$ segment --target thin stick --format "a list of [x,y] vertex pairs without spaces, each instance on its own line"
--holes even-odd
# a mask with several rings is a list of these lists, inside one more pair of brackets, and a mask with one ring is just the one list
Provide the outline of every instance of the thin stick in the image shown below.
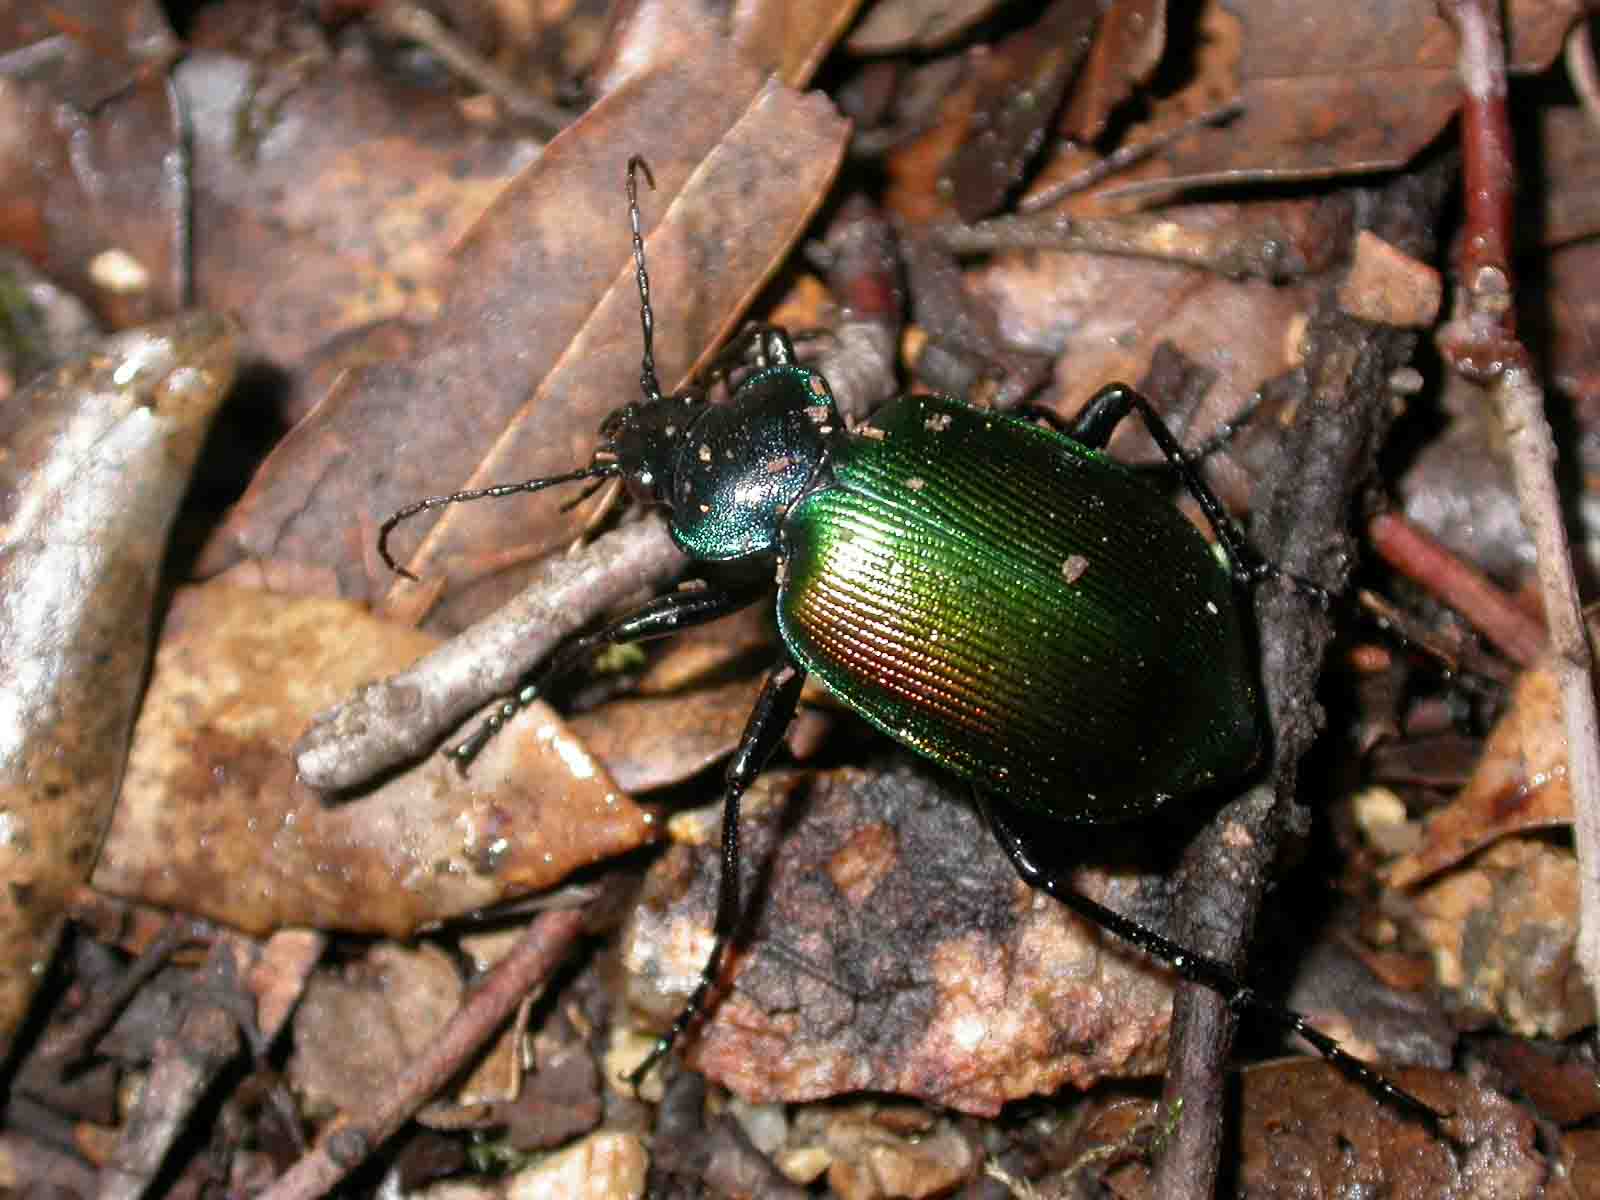
[[1447,362],[1462,375],[1487,385],[1506,434],[1522,516],[1535,544],[1538,577],[1549,636],[1549,659],[1558,679],[1568,743],[1568,770],[1574,812],[1581,887],[1578,956],[1592,989],[1600,993],[1600,739],[1592,680],[1592,655],[1580,608],[1554,470],[1556,451],[1544,408],[1544,395],[1515,329],[1515,295],[1510,260],[1514,158],[1508,111],[1504,36],[1499,5],[1488,0],[1445,0],[1439,7],[1460,38],[1459,71],[1463,87],[1461,122],[1465,208],[1464,249],[1458,265],[1457,311],[1438,340]]

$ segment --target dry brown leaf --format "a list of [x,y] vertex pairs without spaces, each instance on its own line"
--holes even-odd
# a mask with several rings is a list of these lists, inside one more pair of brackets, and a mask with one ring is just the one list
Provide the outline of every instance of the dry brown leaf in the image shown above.
[[[210,51],[190,56],[173,77],[193,121],[197,286],[210,302],[241,314],[257,349],[280,367],[295,368],[327,341],[390,318],[430,319],[441,304],[453,246],[540,151],[540,142],[515,128],[470,121],[457,99],[433,89],[404,89],[366,64],[335,58],[308,68],[270,105],[259,93],[274,76],[274,66]],[[263,124],[256,144],[244,145],[240,128],[253,118]]]
[[293,1052],[288,1063],[288,1076],[310,1115],[326,1117],[341,1110],[366,1111],[376,1097],[388,1092],[407,1065],[430,1048],[440,1031],[460,1007],[464,987],[447,954],[426,944],[412,950],[392,945],[379,945],[364,959],[337,971],[321,971],[312,978],[294,1016]]
[[[457,251],[448,302],[438,321],[426,329],[414,360],[355,370],[277,447],[212,547],[211,568],[247,555],[284,557],[332,566],[347,597],[383,594],[392,584],[372,550],[375,521],[406,502],[450,489],[567,471],[587,462],[603,417],[638,394],[639,315],[622,184],[629,155],[647,154],[658,189],[642,196],[656,309],[657,355],[664,383],[677,383],[702,351],[719,341],[818,204],[842,154],[845,127],[824,100],[791,92],[730,60],[646,75],[611,94],[548,146],[535,164],[504,191]],[[545,495],[447,510],[433,522],[417,519],[396,540],[396,549],[417,574],[450,581],[443,620],[462,625],[508,596],[516,580],[502,570],[479,589],[466,586],[516,551],[525,558],[571,540],[581,519],[558,514],[563,498]]]
[[[1536,1148],[1534,1124],[1529,1114],[1500,1095],[1457,1074],[1416,1068],[1393,1071],[1396,1082],[1449,1116],[1447,1131],[1460,1142],[1452,1147],[1380,1101],[1325,1062],[1310,1057],[1257,1064],[1240,1071],[1238,1196],[1381,1194],[1406,1197],[1483,1196],[1546,1197],[1547,1169]],[[1084,1180],[1104,1173],[1101,1183],[1120,1200],[1142,1200],[1153,1195],[1148,1153],[1185,1114],[1166,1115],[1153,1103],[1113,1098],[1099,1101],[1058,1156],[1078,1167],[1060,1174]]]
[[992,13],[999,5],[998,0],[878,0],[870,6],[850,33],[847,47],[855,55],[888,54],[911,49],[924,51],[937,49]]
[[692,778],[737,748],[763,680],[742,680],[685,694],[618,700],[595,712],[572,719],[572,730],[626,791],[640,792],[658,789]]
[[1232,280],[1177,264],[1101,255],[1066,253],[1006,256],[975,273],[976,288],[1002,313],[1000,335],[1014,345],[1057,355],[1058,412],[1074,413],[1103,383],[1142,379],[1159,344],[1169,343],[1197,366],[1215,372],[1215,382],[1204,398],[1205,411],[1191,417],[1189,438],[1200,439],[1219,421],[1232,418],[1249,406],[1264,383],[1297,365],[1300,353],[1299,336],[1315,300],[1308,284],[1277,286],[1259,280]]
[[1509,834],[1570,825],[1574,815],[1566,769],[1567,744],[1555,674],[1541,665],[1522,674],[1509,709],[1488,737],[1472,778],[1449,805],[1432,816],[1426,826],[1422,846],[1386,867],[1385,878],[1391,887],[1406,888],[1455,865],[1474,852]]
[[[1158,155],[1136,188],[1190,186],[1198,183],[1315,178],[1403,166],[1438,134],[1460,103],[1455,34],[1436,6],[1362,0],[1342,5],[1333,20],[1321,0],[1229,0],[1206,11],[1212,39],[1240,42],[1236,89],[1244,114],[1224,127],[1201,130]],[[1507,30],[1513,70],[1541,70],[1551,62],[1582,9],[1577,0],[1515,0],[1507,6]]]
[[710,0],[634,0],[611,6],[610,25],[590,77],[591,91],[605,96],[632,78],[700,57],[709,45],[725,43],[749,66],[794,88],[804,87],[855,16],[861,0],[836,0],[798,5],[782,0],[763,0],[730,6]]

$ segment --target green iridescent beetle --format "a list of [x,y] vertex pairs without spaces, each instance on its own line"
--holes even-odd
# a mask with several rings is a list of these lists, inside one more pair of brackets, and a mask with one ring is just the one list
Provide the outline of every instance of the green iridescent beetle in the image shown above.
[[[643,331],[642,396],[607,418],[591,465],[572,473],[420,500],[388,517],[380,530],[379,553],[395,571],[385,540],[397,523],[422,510],[464,500],[520,494],[564,483],[621,477],[637,497],[669,509],[672,536],[691,558],[707,564],[768,560],[778,579],[776,609],[783,646],[727,768],[715,942],[691,999],[632,1078],[637,1082],[701,1011],[739,917],[739,802],[782,738],[808,674],[889,736],[973,784],[999,841],[1024,880],[1227,998],[1299,1033],[1349,1073],[1431,1123],[1436,1113],[1353,1058],[1299,1015],[1261,1000],[1223,964],[1198,955],[1075,892],[1037,864],[1005,811],[1010,804],[1067,822],[1109,822],[1145,816],[1176,797],[1244,776],[1262,753],[1260,710],[1238,588],[1275,570],[1250,548],[1146,400],[1119,384],[1101,390],[1065,434],[933,394],[902,397],[853,431],[841,420],[825,377],[797,363],[788,335],[773,327],[753,331],[725,361],[754,367],[726,404],[710,404],[699,389],[663,396],[653,363],[653,326],[634,174],[649,169],[635,157],[626,179]],[[765,581],[674,592],[560,649],[536,679],[504,701],[471,737],[447,751],[463,768],[507,720],[601,647],[663,637],[722,617],[771,595]],[[1136,411],[1228,552],[1225,567],[1196,528],[1135,473],[1100,453],[1116,424]]]
[[1259,754],[1258,702],[1232,579],[1195,528],[1130,470],[1068,436],[939,396],[897,399],[863,428],[831,440],[825,480],[800,497],[779,531],[776,548],[784,568],[777,599],[779,630],[796,662],[882,731],[966,780],[1044,815],[1087,821],[1121,820],[1147,814],[1174,797],[1242,776]]

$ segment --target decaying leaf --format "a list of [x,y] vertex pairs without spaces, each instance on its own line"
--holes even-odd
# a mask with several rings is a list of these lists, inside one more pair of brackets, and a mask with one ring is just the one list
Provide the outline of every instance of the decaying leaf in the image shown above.
[[610,770],[621,786],[632,792],[649,791],[688,779],[735,751],[762,681],[739,680],[686,695],[670,695],[619,700],[573,720],[573,731]]
[[1516,837],[1499,841],[1473,858],[1468,866],[1444,874],[1420,889],[1414,898],[1419,931],[1433,952],[1438,984],[1463,1023],[1494,1022],[1523,1036],[1564,1038],[1596,1022],[1595,1001],[1576,959],[1579,903],[1578,863],[1572,850],[1534,838]]
[[1564,1037],[1595,1021],[1594,996],[1582,979],[1575,957],[1579,918],[1578,865],[1573,848],[1537,836],[1539,831],[1566,827],[1574,820],[1567,770],[1567,744],[1555,675],[1546,664],[1523,672],[1509,710],[1490,734],[1471,779],[1450,804],[1428,820],[1420,847],[1398,859],[1385,870],[1390,886],[1412,888],[1420,932],[1433,953],[1439,983],[1466,1021],[1493,1019],[1526,1036]]
[[1559,829],[1573,822],[1573,802],[1566,772],[1566,734],[1554,671],[1545,663],[1523,671],[1509,709],[1490,733],[1468,785],[1427,823],[1420,846],[1387,866],[1389,885],[1411,889],[1419,933],[1433,954],[1438,983],[1462,1022],[1494,1021],[1527,1037],[1565,1037],[1595,1022],[1594,997],[1576,962],[1579,905],[1578,860],[1571,847],[1539,837],[1539,830]]
[[261,94],[266,68],[248,58],[213,51],[191,54],[175,72],[174,83],[192,123],[199,284],[211,302],[240,313],[259,352],[291,368],[328,340],[395,318],[424,322],[438,310],[449,275],[449,251],[503,190],[539,154],[540,143],[523,130],[473,122],[454,96],[381,77],[362,64],[338,58],[302,65],[293,84],[271,100]]
[[320,971],[309,984],[294,1017],[294,1051],[288,1063],[289,1077],[309,1111],[325,1118],[342,1109],[360,1110],[391,1086],[409,1061],[425,1051],[460,1005],[463,985],[447,954],[426,944],[413,950],[390,945],[376,947],[365,959],[340,971]]
[[[1274,285],[1254,280],[1231,280],[1179,264],[1088,254],[1066,253],[1004,257],[978,270],[975,284],[1004,314],[1000,334],[1014,345],[1058,356],[1057,380],[1059,412],[1074,413],[1105,382],[1143,378],[1158,344],[1169,343],[1195,364],[1215,372],[1215,383],[1205,394],[1204,409],[1190,421],[1194,439],[1245,409],[1266,382],[1297,366],[1302,352],[1300,336],[1315,298],[1311,284]],[[1107,293],[1123,297],[1116,307],[1103,303]],[[1143,436],[1131,426],[1118,435]]]

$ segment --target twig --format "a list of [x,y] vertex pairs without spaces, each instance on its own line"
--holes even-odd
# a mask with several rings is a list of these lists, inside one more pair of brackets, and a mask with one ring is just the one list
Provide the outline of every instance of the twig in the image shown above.
[[1234,99],[1137,144],[1126,145],[1072,175],[1022,199],[1016,206],[1021,213],[1032,213],[1053,207],[1062,200],[1132,166],[1150,156],[1164,150],[1203,128],[1224,123],[1242,114],[1246,109],[1242,101]]
[[[1390,379],[1415,350],[1415,332],[1362,321],[1342,312],[1331,288],[1307,327],[1305,364],[1290,405],[1296,417],[1282,439],[1283,469],[1262,486],[1251,528],[1253,542],[1291,574],[1339,592],[1354,556],[1354,542],[1345,524],[1354,494],[1375,470],[1377,449],[1393,416]],[[1269,583],[1258,589],[1255,606],[1261,637],[1261,679],[1275,744],[1271,789],[1259,786],[1227,806],[1190,846],[1179,873],[1181,923],[1174,935],[1196,951],[1239,965],[1278,847],[1301,819],[1294,800],[1298,761],[1317,739],[1323,721],[1314,693],[1333,630],[1331,618],[1297,589]],[[1186,984],[1175,994],[1171,1057],[1162,1100],[1170,1112],[1181,1102],[1182,1113],[1158,1160],[1155,1193],[1169,1200],[1213,1197],[1222,1135],[1223,1075],[1233,1024],[1218,994]],[[1433,222],[1448,179],[1440,168],[1396,178],[1367,205],[1372,231],[1418,259],[1432,254]]]
[[576,556],[552,559],[517,597],[405,671],[365,687],[340,706],[316,717],[294,749],[299,776],[312,787],[333,790],[354,787],[397,765],[426,753],[440,738],[486,701],[510,691],[550,650],[601,613],[640,591],[657,587],[681,569],[684,559],[659,517],[651,517],[600,538]]
[[1554,475],[1555,447],[1544,413],[1543,392],[1530,368],[1517,364],[1502,371],[1491,392],[1506,431],[1513,474],[1525,523],[1529,526],[1535,544],[1538,575],[1550,637],[1549,659],[1558,681],[1568,745],[1568,771],[1574,812],[1580,880],[1580,929],[1578,957],[1592,988],[1600,992],[1600,729],[1596,715],[1590,646],[1580,608]]
[[1531,666],[1545,650],[1546,633],[1542,625],[1522,609],[1476,567],[1455,555],[1427,532],[1397,513],[1383,512],[1368,522],[1369,541],[1384,561],[1462,615],[1466,620],[1518,666]]
[[205,941],[215,936],[216,930],[208,921],[175,915],[170,917],[160,933],[128,968],[113,988],[92,997],[70,1023],[52,1032],[30,1057],[24,1077],[36,1069],[60,1073],[85,1055],[94,1041],[108,1028],[139,989],[163,967],[177,950],[187,944]]
[[207,983],[196,988],[175,1037],[162,1043],[111,1159],[101,1169],[97,1194],[100,1200],[138,1200],[157,1179],[163,1163],[202,1099],[212,1090],[219,1072],[239,1053],[239,1029],[233,1011],[236,1006],[225,994],[239,989],[235,958],[237,945],[247,940],[238,935],[224,934],[216,938],[201,976]]
[[379,8],[373,15],[379,25],[394,34],[409,38],[427,47],[459,75],[495,98],[514,116],[530,123],[541,137],[552,138],[573,121],[572,115],[527,89],[477,52],[447,28],[430,12],[416,4],[398,0]]
[[538,917],[449,1022],[430,1049],[406,1068],[385,1095],[376,1098],[367,1113],[342,1113],[322,1132],[314,1148],[262,1194],[261,1200],[311,1200],[332,1190],[348,1173],[363,1162],[460,1069],[469,1057],[495,1033],[527,994],[547,978],[564,959],[583,928],[584,914],[575,910],[553,910]]
[[1043,250],[1063,252],[1087,252],[1193,266],[1231,278],[1264,278],[1279,281],[1306,273],[1306,265],[1294,261],[1281,229],[1209,228],[1203,223],[1174,220],[1172,213],[1159,211],[1106,218],[1078,218],[1059,211],[997,216],[969,224],[948,224],[934,228],[931,236],[946,249],[960,256],[1005,250]]
[[1487,0],[1446,0],[1440,9],[1456,28],[1460,43],[1459,69],[1464,89],[1462,112],[1463,172],[1466,217],[1455,314],[1438,339],[1446,361],[1465,377],[1486,384],[1506,435],[1522,515],[1535,543],[1538,576],[1549,635],[1549,658],[1559,683],[1568,744],[1568,771],[1574,809],[1580,880],[1580,930],[1578,957],[1592,988],[1600,991],[1600,758],[1590,648],[1582,618],[1554,474],[1556,451],[1544,410],[1543,393],[1515,331],[1513,281],[1510,269],[1514,164],[1507,108],[1504,37],[1498,5]]

